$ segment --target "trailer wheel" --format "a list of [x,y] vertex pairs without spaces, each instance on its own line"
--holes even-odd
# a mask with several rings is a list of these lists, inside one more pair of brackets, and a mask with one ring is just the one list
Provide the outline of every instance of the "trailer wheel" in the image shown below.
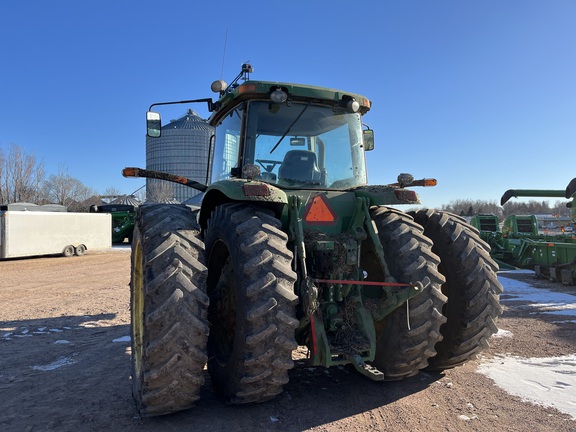
[[481,240],[476,229],[467,224],[465,220],[453,214],[431,210],[412,211],[415,221],[424,227],[424,234],[434,242],[432,249],[441,259],[439,270],[446,278],[446,282],[442,287],[443,293],[449,298],[442,312],[449,320],[440,328],[444,339],[436,345],[437,355],[430,360],[430,368],[439,370],[457,366],[475,357],[478,352],[488,348],[488,338],[498,330],[495,322],[502,312],[499,302],[499,296],[503,290],[497,278],[498,266],[490,256],[490,246]]
[[[396,281],[402,283],[409,283],[413,281],[429,281],[423,292],[412,298],[406,303],[396,309],[382,320],[375,323],[377,341],[375,358],[372,364],[382,372],[387,380],[397,380],[412,376],[428,365],[428,359],[436,354],[435,346],[441,338],[440,327],[446,320],[441,311],[447,299],[440,290],[445,278],[438,272],[439,259],[432,251],[432,242],[424,236],[422,227],[416,224],[410,216],[397,210],[384,207],[379,207],[371,210],[371,216],[378,229],[378,235],[383,246],[385,259],[390,272]],[[384,274],[373,247],[364,247],[360,266],[368,272],[367,280],[384,281]]]
[[86,252],[86,247],[83,245],[78,245],[74,250],[74,251],[77,256],[81,256],[85,254]]
[[210,305],[208,315],[211,330],[208,345],[208,369],[214,386],[228,403],[241,404],[262,402],[270,399],[282,392],[284,384],[288,383],[288,370],[294,367],[290,352],[297,347],[294,333],[298,322],[295,317],[295,303],[299,300],[292,289],[297,276],[291,268],[292,254],[286,246],[287,236],[281,229],[281,222],[270,213],[257,207],[241,203],[220,205],[211,215],[205,235],[208,266],[208,278],[207,282]]
[[62,253],[64,257],[72,257],[74,254],[75,250],[73,246],[71,245],[69,245],[65,247]]
[[204,367],[207,361],[206,346],[208,333],[207,316],[208,298],[205,292],[204,246],[197,234],[189,207],[177,205],[147,205],[140,207],[132,245],[131,288],[132,388],[139,413],[143,416],[163,415],[191,407],[200,396],[200,389],[204,382]]

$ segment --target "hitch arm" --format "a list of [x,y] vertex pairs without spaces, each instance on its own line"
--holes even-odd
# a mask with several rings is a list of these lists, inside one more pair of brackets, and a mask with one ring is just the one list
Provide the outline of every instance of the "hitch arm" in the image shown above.
[[158,179],[177,183],[196,189],[204,193],[207,189],[207,186],[195,181],[184,177],[158,171],[148,170],[143,169],[134,167],[128,167],[123,169],[122,174],[125,177],[137,177]]

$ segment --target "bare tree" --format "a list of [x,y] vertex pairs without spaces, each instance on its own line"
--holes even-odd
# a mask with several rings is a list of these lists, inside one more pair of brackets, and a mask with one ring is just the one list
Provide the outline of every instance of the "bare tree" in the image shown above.
[[506,217],[510,215],[521,215],[544,214],[549,214],[553,212],[553,210],[550,206],[548,201],[541,201],[531,200],[529,201],[510,201],[506,203],[503,207],[504,216]]
[[45,200],[45,197],[43,193],[44,182],[46,181],[46,174],[43,162],[38,164],[34,172],[32,180],[33,186],[32,190],[33,194],[31,202],[38,204],[43,204]]
[[135,198],[138,201],[142,203],[146,201],[146,184],[145,184],[132,192],[131,196]]
[[142,203],[146,201],[146,191],[145,189],[141,189],[135,192],[134,196],[136,199],[137,200]]
[[90,208],[92,207],[101,205],[103,203],[100,195],[93,195],[88,198],[80,202],[75,202],[71,204],[67,209],[71,212],[90,212]]
[[449,211],[458,215],[465,216],[472,216],[476,214],[494,214],[501,218],[502,214],[502,208],[495,201],[460,199],[452,201],[448,204],[442,205],[441,210]]
[[495,201],[490,201],[463,199],[458,199],[446,204],[442,205],[441,210],[449,211],[462,216],[472,216],[476,214],[493,214],[497,216],[502,220],[510,215],[555,214],[565,216],[569,216],[569,210],[566,206],[567,201],[557,201],[552,207],[547,200],[539,201],[534,200],[524,201],[513,200],[509,201],[503,206],[498,205]]
[[567,205],[570,201],[566,200],[562,201],[563,200],[557,200],[552,207],[552,212],[561,216],[565,217],[570,216],[571,212],[569,207],[567,207]]
[[147,184],[146,191],[146,201],[149,202],[163,203],[168,202],[174,200],[174,192],[172,184],[165,181],[155,180],[151,180],[149,179]]
[[36,203],[41,200],[41,192],[43,183],[45,179],[44,162],[38,162],[34,153],[27,153],[20,145],[12,144],[9,148],[7,153],[0,149],[0,202],[8,203],[15,202],[31,202]]
[[107,196],[111,197],[116,196],[121,196],[123,195],[119,189],[115,187],[111,186],[109,187],[107,187],[104,191],[103,196]]
[[68,207],[70,211],[80,211],[79,206],[82,202],[87,200],[92,196],[96,195],[95,191],[90,188],[85,186],[82,182],[77,179],[70,176],[67,172],[66,168],[60,167],[58,175],[51,175],[45,183],[44,191],[52,203],[63,205]]

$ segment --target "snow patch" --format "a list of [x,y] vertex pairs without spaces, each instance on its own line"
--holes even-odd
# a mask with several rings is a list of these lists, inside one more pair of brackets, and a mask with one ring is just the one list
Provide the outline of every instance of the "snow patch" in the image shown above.
[[501,329],[498,329],[497,333],[494,334],[490,337],[495,338],[509,338],[513,337],[513,333],[509,331]]
[[[477,371],[493,379],[498,386],[507,392],[520,398],[525,401],[548,407],[552,407],[570,415],[576,420],[576,353],[564,356],[544,358],[525,358],[510,356],[503,356],[490,360],[486,360],[478,367]],[[504,288],[504,293],[510,297],[502,299],[502,303],[514,301],[529,302],[523,308],[530,309],[535,313],[558,314],[572,316],[576,316],[576,296],[533,287],[523,282],[507,278],[499,278]],[[506,330],[500,330],[492,337],[506,337]],[[574,322],[572,319],[564,322]]]
[[521,307],[535,313],[541,313],[571,316],[576,316],[576,296],[569,294],[551,291],[543,288],[536,288],[521,281],[504,277],[499,279],[504,288],[504,296],[501,300],[501,303],[520,301],[532,303]]
[[32,366],[32,369],[36,370],[45,371],[55,370],[55,369],[68,365],[76,363],[76,362],[69,357],[62,357],[64,358],[60,358],[49,364],[45,365],[36,366]]
[[567,356],[543,358],[531,358],[509,357],[496,358],[479,366],[478,371],[494,380],[496,384],[507,392],[520,398],[525,401],[549,407],[553,407],[576,418],[576,353]]

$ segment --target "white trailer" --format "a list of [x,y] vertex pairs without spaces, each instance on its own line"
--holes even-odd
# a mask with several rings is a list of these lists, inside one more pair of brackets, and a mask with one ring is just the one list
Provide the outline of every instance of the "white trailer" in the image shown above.
[[33,256],[61,254],[65,256],[82,255],[88,250],[103,250],[111,248],[111,215],[103,213],[82,213],[22,211],[5,211],[0,213],[0,259]]

